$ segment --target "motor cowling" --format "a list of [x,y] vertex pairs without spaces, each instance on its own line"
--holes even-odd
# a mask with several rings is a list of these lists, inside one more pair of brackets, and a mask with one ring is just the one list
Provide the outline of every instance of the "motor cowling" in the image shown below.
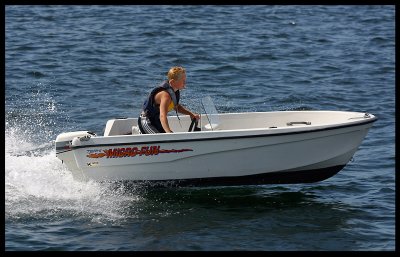
[[76,131],[74,132],[70,132],[62,133],[58,135],[55,142],[56,150],[56,154],[64,152],[70,150],[73,143],[74,138],[78,139],[86,140],[93,136],[96,136],[96,134],[90,131]]

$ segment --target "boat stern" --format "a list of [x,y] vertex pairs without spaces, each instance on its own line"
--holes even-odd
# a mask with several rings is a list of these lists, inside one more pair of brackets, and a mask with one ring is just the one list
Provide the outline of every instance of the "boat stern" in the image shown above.
[[77,165],[76,160],[71,147],[72,141],[76,138],[84,138],[84,137],[88,138],[96,135],[92,132],[88,131],[76,131],[74,132],[68,132],[59,134],[56,139],[55,142],[56,157],[60,159],[67,167],[72,173],[75,178],[81,179],[82,173]]

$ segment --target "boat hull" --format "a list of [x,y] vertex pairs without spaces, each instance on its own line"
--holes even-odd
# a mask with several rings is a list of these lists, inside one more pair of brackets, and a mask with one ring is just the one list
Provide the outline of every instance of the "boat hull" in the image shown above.
[[203,178],[181,179],[157,180],[122,180],[121,182],[131,185],[137,185],[155,187],[184,187],[191,186],[196,187],[219,186],[229,186],[252,185],[277,184],[287,184],[310,183],[320,182],[329,178],[335,175],[344,168],[345,165],[337,165],[339,166],[328,167],[320,169],[292,171],[269,172],[251,175],[237,176],[211,177]]
[[110,137],[92,138],[89,143],[84,142],[77,145],[73,145],[71,151],[74,157],[75,163],[69,167],[75,177],[82,180],[115,181],[128,181],[136,183],[159,186],[205,186],[259,184],[308,183],[322,181],[334,175],[342,169],[352,157],[366,135],[373,121],[362,123],[332,127],[317,127],[313,129],[281,130],[258,130],[240,131],[240,133],[230,132],[194,133],[189,139],[184,133],[180,136],[170,137],[163,135],[141,136],[140,140],[132,141],[132,136],[117,140]]

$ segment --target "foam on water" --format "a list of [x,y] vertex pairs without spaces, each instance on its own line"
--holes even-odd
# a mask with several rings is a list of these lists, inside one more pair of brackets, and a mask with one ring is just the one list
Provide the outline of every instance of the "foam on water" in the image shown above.
[[[6,219],[17,219],[28,217],[48,218],[61,213],[63,215],[68,214],[74,216],[83,216],[94,221],[102,222],[117,221],[125,218],[126,211],[124,207],[127,200],[130,202],[140,199],[136,196],[131,196],[125,195],[118,191],[112,191],[105,185],[91,181],[87,182],[82,182],[74,180],[71,174],[56,156],[54,149],[46,149],[41,152],[34,155],[29,154],[21,155],[21,152],[27,148],[31,149],[43,147],[40,145],[35,146],[30,142],[19,141],[20,133],[11,130],[6,133],[5,150],[5,213]],[[50,142],[45,145],[52,145]]]
[[[14,114],[18,112],[10,108],[6,114],[5,147],[5,219],[44,218],[50,218],[59,215],[88,218],[95,222],[108,222],[119,221],[127,216],[126,202],[138,201],[139,197],[135,195],[127,195],[117,188],[110,189],[108,185],[97,183],[93,181],[86,182],[76,181],[55,154],[54,145],[54,128],[50,128],[54,123],[52,119],[57,116],[56,102],[52,101],[48,108],[41,108],[38,100],[29,103],[30,110],[35,114],[42,113],[42,115],[30,115],[31,119],[27,119],[22,115]],[[41,99],[40,96],[34,99]]]

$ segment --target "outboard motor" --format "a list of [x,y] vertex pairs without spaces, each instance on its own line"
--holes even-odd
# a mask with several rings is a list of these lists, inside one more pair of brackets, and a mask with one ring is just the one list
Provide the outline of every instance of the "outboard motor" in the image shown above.
[[93,132],[89,131],[78,131],[74,132],[68,132],[59,134],[56,139],[55,143],[56,151],[56,155],[58,155],[67,151],[70,151],[71,149],[72,140],[77,137],[80,138],[90,138],[91,136],[95,136],[97,135]]
[[75,159],[71,150],[72,141],[75,140],[87,140],[91,137],[95,136],[97,135],[93,132],[89,131],[78,131],[74,132],[68,132],[59,134],[56,139],[55,143],[56,153],[56,157],[58,157],[62,162],[66,164],[69,169],[74,170],[78,170]]

